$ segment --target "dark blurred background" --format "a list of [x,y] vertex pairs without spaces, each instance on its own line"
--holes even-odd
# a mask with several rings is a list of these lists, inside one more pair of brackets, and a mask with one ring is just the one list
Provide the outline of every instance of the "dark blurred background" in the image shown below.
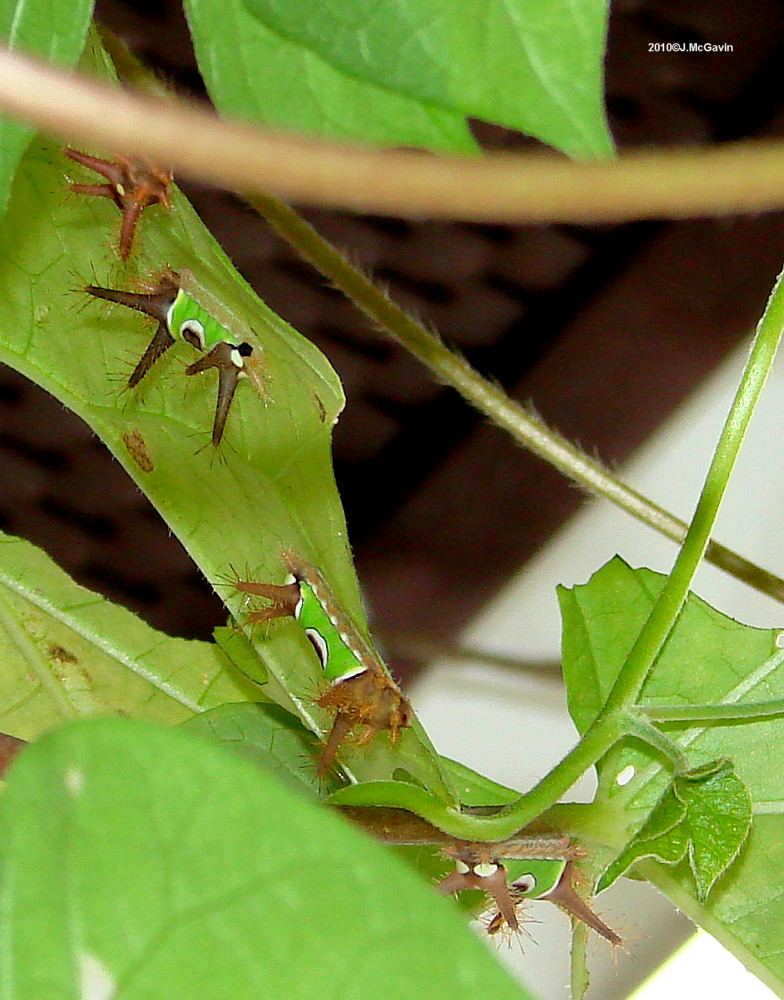
[[[552,426],[613,465],[623,461],[753,327],[784,256],[784,220],[780,214],[716,220],[593,226],[510,226],[410,221],[308,210],[304,213],[322,233],[382,280],[396,297],[520,400],[531,401]],[[335,433],[335,468],[361,576],[379,635],[399,673],[410,675],[419,666],[411,637],[446,642],[583,502],[578,490],[471,411],[452,391],[434,383],[418,363],[376,331],[237,199],[222,192],[186,185],[186,193],[239,268],[267,303],[325,351],[344,382],[349,403]],[[127,605],[170,634],[205,638],[224,617],[222,606],[158,516],[84,424],[14,372],[2,368],[0,385],[0,527],[45,547],[77,580]],[[728,0],[618,0],[613,6],[607,60],[608,102],[612,129],[620,149],[702,145],[783,134],[784,3],[762,0],[749,9]],[[98,0],[99,18],[184,92],[203,94],[180,5],[172,0]],[[648,53],[648,42],[730,42],[733,53]],[[479,123],[475,133],[488,148],[535,146],[519,135]]]

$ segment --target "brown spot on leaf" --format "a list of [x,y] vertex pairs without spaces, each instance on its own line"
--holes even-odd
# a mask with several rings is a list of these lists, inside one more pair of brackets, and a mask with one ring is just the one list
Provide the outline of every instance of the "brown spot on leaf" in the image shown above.
[[47,646],[47,656],[62,663],[68,663],[75,664],[79,662],[77,657],[59,644],[52,643]]
[[123,440],[130,455],[134,462],[140,467],[142,471],[149,473],[154,470],[154,463],[150,455],[144,438],[136,429],[123,435]]

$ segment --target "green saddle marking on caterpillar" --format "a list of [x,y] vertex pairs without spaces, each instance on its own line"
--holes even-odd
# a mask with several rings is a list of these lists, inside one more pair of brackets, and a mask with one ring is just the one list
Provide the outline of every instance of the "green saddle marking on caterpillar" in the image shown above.
[[283,560],[290,574],[287,582],[278,585],[235,579],[235,586],[239,591],[265,598],[269,603],[267,607],[250,613],[246,618],[249,623],[268,622],[281,617],[292,617],[297,621],[314,648],[329,687],[317,700],[318,706],[335,712],[335,720],[319,760],[317,773],[323,775],[330,768],[343,741],[358,727],[362,730],[355,743],[365,745],[381,730],[388,729],[392,743],[398,742],[401,729],[410,725],[411,706],[381,660],[337,602],[320,572],[311,564],[290,552],[283,552]]
[[151,293],[139,293],[87,284],[84,290],[95,297],[125,306],[150,316],[159,321],[155,335],[128,380],[128,387],[133,388],[143,379],[158,359],[179,339],[200,351],[202,356],[186,368],[186,375],[191,376],[213,368],[218,369],[219,383],[212,432],[212,442],[216,447],[221,441],[234,394],[240,379],[247,377],[251,379],[262,399],[266,398],[266,389],[257,358],[261,352],[245,340],[247,328],[205,288],[198,282],[190,271],[184,269],[179,272],[167,271]]

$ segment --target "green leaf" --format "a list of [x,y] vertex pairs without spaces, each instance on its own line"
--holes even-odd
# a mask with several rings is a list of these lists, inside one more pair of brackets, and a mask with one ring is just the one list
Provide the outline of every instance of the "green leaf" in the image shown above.
[[132,720],[104,719],[70,724],[23,751],[12,768],[0,805],[0,890],[4,903],[0,937],[4,980],[18,1000],[120,995],[127,1000],[167,996],[216,1000],[258,997],[291,1000],[333,995],[397,1000],[421,993],[432,1000],[469,1000],[490,995],[501,1000],[523,1000],[526,996],[445,901],[388,852],[334,815],[292,791],[246,759],[182,732]]
[[474,153],[477,147],[463,115],[402,95],[346,72],[320,57],[316,52],[288,40],[252,16],[240,0],[225,0],[219,5],[210,0],[184,0],[186,12],[200,69],[213,101],[223,113],[284,129],[291,129],[327,137],[385,145],[407,145],[460,153]]
[[261,27],[322,58],[331,67],[392,92],[464,116],[475,117],[520,130],[577,157],[610,156],[612,149],[603,109],[602,76],[607,10],[604,0],[585,0],[577,5],[566,0],[487,0],[479,6],[470,0],[340,0],[339,4],[313,0],[242,0]]
[[637,834],[605,872],[596,890],[601,892],[640,858],[650,857],[670,866],[680,862],[687,852],[699,899],[704,902],[715,882],[736,858],[748,835],[752,817],[748,791],[733,771],[731,762],[724,760],[676,778]]
[[258,696],[258,689],[229,668],[213,644],[169,637],[151,628],[129,611],[74,583],[46,554],[28,542],[0,533],[0,729],[30,740],[59,721],[80,715],[121,712],[174,723],[223,703]]
[[700,901],[704,902],[717,879],[723,874],[738,855],[748,834],[752,818],[750,797],[743,783],[734,772],[730,761],[723,761],[721,767],[706,775],[683,775],[676,777],[674,785],[675,793],[686,807],[684,825],[688,833],[689,861],[696,885]]
[[185,721],[181,726],[190,732],[203,736],[250,758],[257,764],[299,790],[322,797],[340,786],[338,779],[330,775],[320,778],[316,777],[316,766],[321,747],[314,735],[301,724],[297,718],[277,704],[244,703],[226,704]]
[[[154,504],[238,620],[245,616],[245,603],[229,583],[235,574],[273,583],[286,577],[280,547],[289,547],[321,569],[337,599],[362,631],[366,626],[331,464],[331,433],[344,399],[338,378],[322,354],[261,302],[234,269],[179,190],[172,189],[170,213],[158,207],[144,211],[131,260],[123,266],[116,252],[120,215],[110,199],[68,195],[64,179],[74,167],[53,144],[38,139],[26,154],[0,234],[0,359],[32,379],[84,418]],[[183,368],[194,359],[194,350],[183,343],[173,346],[133,392],[124,388],[129,372],[153,336],[146,318],[126,308],[92,300],[79,287],[88,283],[135,289],[159,278],[166,268],[187,269],[247,327],[247,339],[256,345],[267,389],[263,400],[248,379],[238,387],[219,452],[209,444],[216,389],[213,372],[186,379]],[[316,704],[323,676],[311,645],[295,622],[256,631],[252,641],[270,676],[263,693],[297,715],[306,726],[323,737],[331,728],[333,716]],[[416,723],[394,748],[382,733],[369,746],[343,755],[354,779],[386,779],[402,766],[445,801],[454,801],[426,735]],[[96,46],[84,65],[98,73],[105,58]]]
[[[51,62],[70,67],[76,62],[84,47],[93,7],[91,0],[69,0],[65,3],[53,3],[49,0],[0,0],[0,39],[7,47],[42,57]],[[0,219],[5,211],[14,175],[20,160],[33,134],[33,130],[13,120],[0,118]]]
[[638,860],[642,858],[651,857],[665,864],[672,865],[682,860],[689,847],[688,834],[683,823],[686,812],[686,805],[677,797],[673,788],[669,788],[636,835],[605,871],[597,886],[597,893],[612,885],[615,880],[623,874]]
[[[635,868],[654,880],[693,919],[716,936],[779,993],[784,991],[784,954],[780,949],[781,902],[780,887],[784,861],[779,845],[784,841],[784,771],[770,764],[783,747],[784,719],[774,717],[745,723],[656,723],[670,738],[678,740],[695,769],[724,758],[732,761],[736,775],[750,794],[753,822],[747,839],[731,867],[718,880],[706,902],[699,898],[732,851],[732,826],[738,843],[742,841],[745,811],[742,792],[731,778],[728,784],[732,814],[729,818],[726,845],[715,845],[712,825],[724,791],[718,781],[719,805],[704,814],[705,802],[696,803],[694,835],[700,843],[693,853],[698,865],[706,865],[699,885],[689,866],[668,867],[640,860]],[[691,595],[642,692],[641,705],[740,705],[784,699],[784,651],[777,645],[779,630],[753,628],[732,620]],[[634,570],[617,557],[597,572],[587,584],[559,592],[564,624],[564,667],[571,715],[581,732],[592,722],[666,579],[648,569]],[[600,778],[598,798],[618,854],[637,834],[673,779],[670,770],[654,750],[630,738],[606,755],[598,766]]]
[[257,684],[264,685],[269,682],[269,672],[259,657],[249,639],[241,632],[234,628],[227,626],[220,626],[213,629],[213,638],[234,668]]
[[[784,673],[777,668],[777,629],[760,629],[742,625],[711,607],[695,595],[691,595],[644,688],[640,705],[675,705],[742,704],[784,697]],[[598,714],[666,579],[663,575],[646,569],[634,570],[617,556],[594,574],[586,585],[558,589],[563,623],[563,663],[570,713],[579,731],[584,733]],[[764,740],[777,731],[780,723],[775,720],[737,727],[675,724],[659,727],[688,747],[695,767],[724,756],[736,760],[736,754],[720,752],[724,743],[740,749],[762,790],[772,778],[766,765]],[[602,774],[617,767],[617,759],[608,757],[600,768]],[[642,748],[634,762],[651,758],[651,752]],[[614,792],[628,797],[628,785]]]

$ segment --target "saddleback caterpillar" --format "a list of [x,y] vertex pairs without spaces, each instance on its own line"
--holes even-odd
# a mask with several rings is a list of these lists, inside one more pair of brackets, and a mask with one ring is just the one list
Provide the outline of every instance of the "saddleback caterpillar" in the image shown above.
[[366,745],[380,730],[388,730],[390,742],[397,743],[402,729],[410,725],[411,706],[381,660],[334,598],[321,573],[313,566],[290,552],[283,552],[283,558],[290,575],[281,586],[237,579],[234,585],[238,591],[264,598],[270,602],[267,607],[250,613],[247,618],[248,623],[268,622],[280,618],[291,617],[297,621],[312,644],[329,687],[317,700],[318,706],[335,712],[335,719],[318,763],[317,774],[324,775],[332,765],[338,750],[348,735],[359,729],[358,746]]
[[212,433],[212,443],[216,446],[220,443],[236,388],[241,378],[249,375],[263,397],[265,392],[261,379],[251,368],[249,361],[255,350],[244,338],[246,330],[236,317],[200,284],[187,269],[176,272],[167,270],[152,293],[140,293],[89,285],[84,288],[90,295],[131,308],[152,317],[158,321],[156,333],[128,380],[128,387],[133,388],[142,380],[156,361],[179,339],[196,348],[203,355],[185,369],[189,376],[214,368],[218,369],[219,383]]

